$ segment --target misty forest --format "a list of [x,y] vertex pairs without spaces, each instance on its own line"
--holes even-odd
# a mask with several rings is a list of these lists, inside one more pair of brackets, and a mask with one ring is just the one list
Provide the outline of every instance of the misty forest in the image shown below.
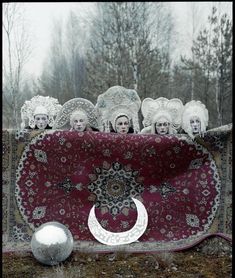
[[159,97],[174,98],[180,98],[184,104],[193,99],[202,101],[209,110],[209,129],[233,122],[232,120],[232,19],[216,5],[212,7],[206,23],[202,28],[198,29],[198,24],[201,20],[197,2],[190,2],[192,15],[186,28],[189,34],[187,43],[191,45],[190,56],[182,52],[179,59],[173,59],[172,50],[178,48],[177,35],[175,28],[175,22],[167,3],[159,2],[94,2],[96,12],[82,17],[72,10],[65,21],[54,20],[51,31],[50,44],[41,74],[35,78],[25,73],[25,65],[30,60],[33,49],[29,33],[24,21],[24,11],[21,3],[3,3],[3,39],[4,43],[3,68],[3,128],[11,129],[20,128],[20,110],[24,102],[36,95],[56,97],[62,105],[70,99],[78,97],[86,98],[95,104],[99,95],[103,93],[111,86],[118,85],[135,89],[142,100],[147,97],[155,99]]

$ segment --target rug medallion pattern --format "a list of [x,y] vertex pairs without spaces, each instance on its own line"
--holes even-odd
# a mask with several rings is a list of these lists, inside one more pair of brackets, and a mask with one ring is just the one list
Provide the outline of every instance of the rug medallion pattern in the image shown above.
[[208,138],[201,139],[196,142],[191,141],[186,135],[167,136],[149,135],[124,135],[90,132],[78,133],[74,131],[37,131],[20,134],[15,131],[3,131],[3,232],[6,249],[15,242],[15,246],[20,242],[27,245],[35,228],[48,221],[58,221],[66,225],[72,233],[77,245],[81,244],[94,249],[105,251],[111,248],[97,243],[88,229],[87,220],[90,209],[95,203],[97,218],[102,226],[107,230],[114,232],[120,232],[128,230],[134,226],[137,216],[135,205],[130,197],[138,198],[144,205],[148,213],[149,221],[147,229],[133,250],[128,246],[129,250],[136,251],[144,250],[149,251],[162,249],[164,244],[164,250],[173,250],[184,249],[210,234],[220,233],[228,237],[230,233],[231,217],[230,199],[231,163],[231,138],[228,132],[223,133],[219,131],[213,141],[213,134],[207,134]]

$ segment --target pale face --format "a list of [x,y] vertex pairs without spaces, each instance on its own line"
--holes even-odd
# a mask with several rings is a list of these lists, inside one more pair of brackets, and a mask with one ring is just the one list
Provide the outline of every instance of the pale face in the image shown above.
[[116,120],[115,127],[117,133],[121,133],[124,134],[128,133],[130,125],[128,118],[126,116],[122,116],[120,117]]
[[72,123],[72,127],[73,129],[78,131],[81,132],[85,130],[87,125],[87,120],[85,116],[81,115],[76,115],[76,117],[75,115]]
[[160,118],[155,124],[155,126],[157,134],[164,135],[169,133],[169,128],[170,124],[167,119],[163,118]]
[[191,118],[190,121],[190,125],[192,129],[192,133],[195,134],[199,134],[201,130],[201,122],[199,118],[195,116]]
[[49,120],[47,115],[45,114],[38,114],[34,116],[35,122],[35,124],[37,128],[42,130],[46,128],[48,124]]

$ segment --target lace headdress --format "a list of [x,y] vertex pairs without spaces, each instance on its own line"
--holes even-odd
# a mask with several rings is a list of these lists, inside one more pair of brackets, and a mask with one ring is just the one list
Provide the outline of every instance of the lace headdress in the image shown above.
[[181,117],[183,109],[183,104],[181,100],[176,98],[175,98],[168,100],[169,99],[162,97],[160,97],[156,99],[155,100],[151,98],[145,98],[142,103],[141,110],[143,117],[144,117],[143,122],[144,127],[146,127],[154,124],[161,118],[166,118],[167,120],[170,124],[172,128],[176,130],[180,128],[181,124]]
[[48,117],[48,124],[51,128],[52,127],[54,123],[54,119],[61,108],[63,106],[59,104],[58,100],[52,97],[46,96],[42,96],[39,95],[35,96],[30,100],[25,101],[25,102],[21,108],[21,121],[22,119],[21,126],[22,130],[26,127],[27,123],[27,121],[30,128],[35,128],[35,116],[40,114],[47,115]]
[[96,107],[97,111],[101,118],[102,130],[106,132],[110,132],[110,122],[115,131],[115,125],[116,119],[120,116],[126,116],[132,124],[135,133],[139,133],[139,127],[138,112],[140,109],[141,101],[136,91],[132,89],[128,89],[121,86],[114,86],[109,88],[106,92],[98,96]]
[[73,98],[65,103],[62,107],[55,120],[55,125],[54,123],[53,129],[69,128],[68,127],[69,123],[70,124],[71,120],[75,114],[79,114],[85,116],[88,120],[88,124],[92,127],[98,129],[99,127],[96,110],[95,111],[95,107],[89,100],[82,98]]
[[184,109],[182,115],[182,127],[187,134],[193,139],[195,137],[192,132],[192,129],[190,123],[190,119],[194,118],[192,117],[197,117],[200,119],[201,125],[201,131],[199,135],[203,135],[204,131],[205,132],[208,125],[209,118],[208,111],[205,105],[200,101],[192,100],[185,104]]

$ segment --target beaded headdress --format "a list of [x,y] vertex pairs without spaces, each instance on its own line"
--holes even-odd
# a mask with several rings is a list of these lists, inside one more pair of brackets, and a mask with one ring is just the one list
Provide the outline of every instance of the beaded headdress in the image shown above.
[[21,128],[23,129],[25,128],[27,124],[26,123],[28,120],[28,124],[30,128],[35,128],[35,116],[40,114],[47,115],[48,117],[48,124],[51,128],[52,127],[54,123],[54,119],[61,108],[62,107],[59,103],[58,100],[52,97],[46,96],[42,96],[39,95],[35,96],[30,100],[25,101],[25,102],[21,108],[21,121],[22,119]]
[[88,122],[90,126],[98,129],[99,126],[96,112],[95,107],[89,100],[82,98],[73,98],[65,103],[62,107],[55,120],[55,125],[54,123],[53,129],[58,129],[66,127],[66,125],[70,124],[70,120],[74,115],[78,113],[83,115],[87,117],[88,121]]
[[109,88],[106,92],[98,96],[96,107],[97,111],[101,118],[102,130],[106,132],[110,132],[110,122],[112,125],[112,127],[115,131],[115,125],[116,119],[120,116],[126,116],[132,124],[135,133],[139,133],[139,127],[138,112],[140,109],[141,101],[136,91],[132,89],[128,89],[121,86],[114,86]]
[[166,118],[167,120],[174,129],[179,129],[181,125],[181,115],[184,107],[182,101],[179,99],[175,98],[168,100],[169,99],[162,97],[160,97],[156,99],[155,100],[151,98],[145,98],[142,103],[141,110],[142,114],[144,118],[143,123],[144,127],[146,127],[156,123],[160,118]]

